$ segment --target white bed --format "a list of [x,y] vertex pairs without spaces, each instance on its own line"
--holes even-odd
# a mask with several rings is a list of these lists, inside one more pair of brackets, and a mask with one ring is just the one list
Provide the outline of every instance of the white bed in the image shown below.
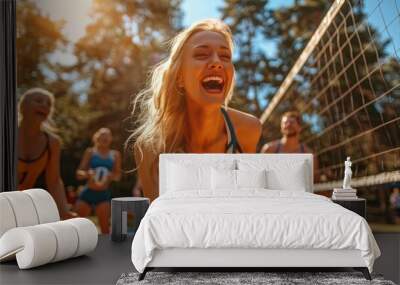
[[141,223],[132,243],[132,261],[136,269],[143,274],[139,278],[144,278],[145,272],[154,267],[346,267],[361,268],[366,278],[370,277],[374,261],[381,253],[365,219],[319,195],[312,194],[312,155],[306,154],[163,154],[160,158],[159,168],[160,174],[160,197],[153,202]]

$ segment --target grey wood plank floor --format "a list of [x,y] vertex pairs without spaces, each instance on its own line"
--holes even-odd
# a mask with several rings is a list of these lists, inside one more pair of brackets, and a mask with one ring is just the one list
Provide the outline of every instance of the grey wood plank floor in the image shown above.
[[[0,264],[0,284],[4,285],[13,284],[13,285],[20,284],[115,284],[122,273],[131,272],[135,271],[130,259],[130,252],[132,237],[123,242],[117,243],[110,241],[109,236],[99,236],[99,242],[97,248],[91,253],[87,255],[59,262],[28,270],[19,270],[15,261]],[[376,261],[373,272],[383,274],[385,278],[399,284],[400,282],[400,233],[374,233],[375,237],[383,255]]]
[[88,255],[62,261],[27,270],[19,270],[15,261],[0,264],[0,285],[17,284],[115,284],[122,273],[135,271],[130,257],[132,238],[127,239],[123,242],[117,243],[111,241],[108,235],[100,235],[96,249]]

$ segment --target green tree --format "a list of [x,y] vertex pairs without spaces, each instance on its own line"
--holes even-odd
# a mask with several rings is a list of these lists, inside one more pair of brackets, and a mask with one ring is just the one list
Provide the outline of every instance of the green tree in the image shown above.
[[86,126],[89,120],[93,117],[84,102],[79,102],[79,94],[74,93],[71,88],[73,81],[68,75],[72,72],[70,68],[59,63],[51,59],[51,55],[57,52],[65,52],[69,43],[62,31],[64,21],[54,21],[48,15],[44,15],[34,2],[26,0],[17,1],[17,35],[16,42],[17,46],[16,50],[17,56],[17,83],[18,93],[21,94],[30,88],[37,87],[41,87],[48,90],[54,94],[55,98],[55,109],[54,118],[58,130],[57,134],[61,138],[63,146],[61,161],[61,166],[62,176],[66,185],[71,185],[75,184],[75,170],[78,164],[83,149],[82,140],[85,136]]
[[[393,123],[379,129],[382,124],[399,115],[399,100],[394,98],[395,92],[386,92],[398,83],[398,59],[391,59],[385,51],[390,41],[382,38],[375,28],[368,23],[363,1],[346,1],[340,11],[318,43],[303,67],[286,93],[283,101],[278,105],[266,126],[270,130],[265,133],[272,139],[278,138],[280,114],[288,109],[295,108],[303,111],[305,123],[301,137],[316,151],[328,149],[317,156],[322,168],[330,169],[329,178],[334,180],[342,177],[342,161],[347,154],[356,160],[399,146],[399,142],[394,133],[386,130],[396,128]],[[277,56],[278,60],[276,78],[284,79],[317,28],[331,4],[329,1],[314,0],[295,1],[293,5],[275,10],[272,14],[274,23],[266,33],[277,40],[278,47]],[[388,157],[381,156],[373,159],[360,161],[354,165],[356,176],[372,175],[385,170],[382,165],[388,170],[394,169],[394,165]],[[374,104],[369,104],[381,94],[387,94]],[[352,143],[340,144],[348,138],[353,138]],[[338,145],[330,150],[328,148]]]
[[[127,130],[131,128],[130,122],[135,120],[129,120],[131,100],[144,86],[151,67],[163,57],[166,51],[165,42],[173,37],[181,27],[181,20],[180,1],[158,1],[154,0],[146,1],[133,0],[129,1],[113,1],[93,0],[91,15],[94,21],[86,27],[86,34],[75,44],[75,54],[78,60],[77,64],[73,68],[79,75],[80,80],[85,80],[91,83],[87,93],[87,101],[89,110],[94,116],[88,125],[85,140],[89,145],[91,136],[95,130],[101,127],[109,127],[113,133],[114,142],[113,146],[118,149],[123,150],[123,145],[128,135]],[[132,169],[132,155],[128,153],[124,160],[128,165],[124,169]],[[125,179],[122,183],[122,188],[130,188],[132,183]]]
[[26,0],[22,0],[17,2],[16,20],[17,26],[16,35],[17,77],[17,86],[19,91],[22,92],[31,87],[38,86],[46,88],[50,80],[47,75],[51,73],[57,77],[60,69],[60,65],[55,64],[50,61],[49,56],[55,51],[65,48],[67,41],[62,32],[63,22],[58,21],[54,21],[50,18],[42,13],[38,7],[33,2]]
[[[270,11],[270,24],[263,29],[263,36],[270,41],[273,40],[276,46],[276,50],[274,56],[270,59],[271,63],[269,69],[264,71],[268,76],[266,79],[269,85],[264,98],[268,102],[274,96],[306,45],[317,28],[320,24],[325,13],[331,4],[327,1],[321,0],[306,0],[302,1],[295,1],[292,5],[280,7]],[[271,117],[268,122],[268,126],[264,128],[263,135],[266,141],[270,141],[277,138],[280,134],[280,114],[285,111],[296,108],[292,99],[299,97],[296,95],[297,89],[293,88],[289,91],[294,94],[291,96],[286,96],[284,101],[279,104],[275,113],[276,115]]]
[[249,0],[226,0],[223,7],[221,8],[222,18],[230,27],[234,36],[236,47],[238,51],[235,55],[234,63],[236,68],[236,90],[231,105],[242,110],[252,113],[257,116],[261,115],[262,107],[261,101],[266,97],[265,90],[271,79],[269,76],[270,64],[270,60],[261,46],[263,41],[265,41],[265,30],[272,24],[270,12],[267,8],[268,0],[259,1]]
[[[237,72],[237,85],[236,92],[232,105],[257,116],[261,115],[271,99],[275,94],[284,79],[322,19],[324,13],[330,5],[327,1],[319,0],[313,0],[297,1],[291,6],[274,9],[269,8],[269,0],[258,1],[246,0],[226,0],[222,9],[222,17],[230,26],[234,35],[238,50],[238,54],[235,64]],[[279,124],[280,116],[274,116],[268,127],[263,129],[263,142],[276,138],[280,132]],[[288,101],[278,107],[282,109],[288,109],[292,106],[293,102]],[[270,45],[265,46],[268,41]]]
[[[377,127],[399,115],[399,101],[396,87],[399,81],[399,65],[398,58],[390,58],[385,51],[389,41],[382,39],[377,30],[368,23],[363,1],[345,1],[344,5],[322,37],[287,91],[284,98],[278,105],[264,126],[264,139],[269,141],[280,137],[280,115],[289,109],[298,109],[303,111],[304,126],[302,137],[316,152],[339,144],[349,138],[355,138],[352,142],[319,154],[320,167],[329,167],[342,164],[343,157],[350,155],[354,159],[358,159],[399,146],[399,140],[395,136],[398,127],[393,123],[381,128]],[[239,52],[236,62],[238,78],[237,92],[241,104],[248,104],[243,108],[257,115],[261,112],[253,107],[254,93],[257,103],[268,102],[276,92],[316,30],[332,3],[324,0],[296,0],[290,5],[271,10],[267,1],[226,0],[222,10],[224,19],[228,22],[237,40]],[[391,158],[380,157],[376,159],[367,160],[356,164],[357,176],[375,174],[383,170],[382,165],[389,170],[395,167]],[[273,57],[259,48],[265,39],[276,43],[276,52]],[[342,176],[342,167],[334,167],[329,175],[332,180]],[[368,104],[381,94],[387,94],[373,104]],[[327,128],[341,121],[333,128]],[[374,132],[365,132],[377,128]],[[354,115],[354,110],[360,110]],[[342,122],[346,116],[350,117]]]

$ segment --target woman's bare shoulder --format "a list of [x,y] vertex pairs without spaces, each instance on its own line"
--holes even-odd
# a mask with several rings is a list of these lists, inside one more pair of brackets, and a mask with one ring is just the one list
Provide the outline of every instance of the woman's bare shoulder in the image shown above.
[[253,115],[237,110],[229,108],[228,111],[229,116],[234,126],[237,137],[242,148],[244,152],[256,152],[256,147],[260,138],[262,129],[262,125],[259,119]]
[[57,135],[52,133],[46,132],[47,135],[49,140],[49,144],[52,149],[60,149],[62,142],[61,138]]
[[243,130],[246,131],[250,131],[252,132],[257,131],[261,132],[261,127],[262,127],[261,123],[259,119],[253,115],[234,109],[230,108],[229,107],[228,112],[229,116],[233,123],[237,131]]
[[113,154],[117,157],[121,157],[121,152],[119,150],[113,149],[111,150]]

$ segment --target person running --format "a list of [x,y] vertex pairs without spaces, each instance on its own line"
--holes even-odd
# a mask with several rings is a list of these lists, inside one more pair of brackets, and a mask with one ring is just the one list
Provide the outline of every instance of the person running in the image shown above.
[[138,104],[139,114],[132,118],[139,118],[138,128],[134,130],[126,143],[133,150],[138,170],[139,180],[138,185],[142,186],[144,196],[152,201],[158,197],[158,158],[160,153],[174,153],[178,152],[193,153],[254,153],[261,134],[261,122],[255,117],[227,106],[233,95],[235,70],[232,62],[233,48],[232,34],[228,26],[220,20],[208,19],[196,23],[181,32],[173,39],[169,55],[165,60],[158,64],[152,73],[150,82],[148,87],[138,94],[133,103],[133,116]]
[[[302,128],[302,123],[300,113],[296,111],[289,111],[284,113],[281,119],[281,130],[282,138],[266,144],[261,148],[261,153],[313,153],[313,151],[303,143],[300,140],[300,135]],[[314,158],[314,182],[317,182],[318,178],[317,169],[318,171],[318,162],[315,156]]]
[[56,134],[57,130],[53,121],[54,107],[55,100],[53,94],[46,90],[41,88],[32,88],[25,92],[20,98],[18,108],[18,162],[17,166],[18,182],[18,190],[25,190],[35,188],[41,188],[46,190],[51,194],[57,205],[61,218],[64,219],[75,217],[76,213],[69,211],[68,208],[64,186],[60,173],[60,164],[61,142],[60,138]]
[[110,149],[112,138],[111,131],[107,128],[100,128],[93,136],[93,140],[94,146],[86,150],[83,156],[76,174],[78,180],[87,180],[87,183],[80,195],[75,208],[79,215],[85,217],[89,216],[93,208],[99,220],[100,229],[103,234],[109,233],[110,203],[112,196],[110,185],[111,181],[119,181],[121,177],[121,156],[119,151]]

